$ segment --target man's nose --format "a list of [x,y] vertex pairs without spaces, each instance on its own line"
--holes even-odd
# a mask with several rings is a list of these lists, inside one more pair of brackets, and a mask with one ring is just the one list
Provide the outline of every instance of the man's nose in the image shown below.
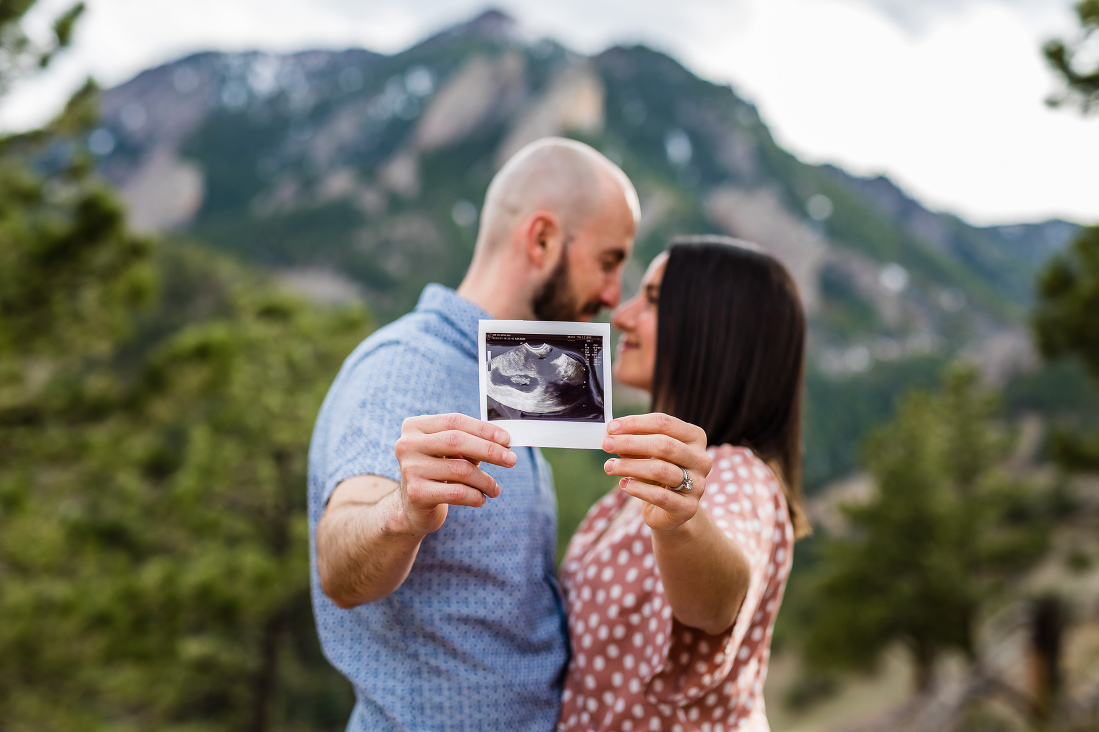
[[616,276],[612,276],[611,280],[601,293],[602,304],[609,309],[613,309],[617,306],[620,299],[621,291],[621,284],[620,277]]

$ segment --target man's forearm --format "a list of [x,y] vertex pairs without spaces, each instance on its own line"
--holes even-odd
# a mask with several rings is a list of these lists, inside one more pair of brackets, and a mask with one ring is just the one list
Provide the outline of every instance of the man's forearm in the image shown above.
[[374,502],[351,499],[328,507],[318,524],[316,533],[317,563],[322,591],[340,607],[348,609],[384,598],[401,586],[411,569],[423,537],[400,530],[396,517],[399,507],[400,493],[395,486],[393,491]]
[[518,456],[507,448],[510,438],[506,431],[462,414],[412,416],[405,420],[393,451],[401,467],[400,484],[391,479],[375,475],[354,475],[335,486],[315,531],[317,567],[322,590],[340,607],[347,609],[384,598],[398,588],[408,576],[424,535],[439,530],[446,518],[449,505],[479,507],[500,494],[500,485],[479,466],[489,463],[503,467],[515,466]]

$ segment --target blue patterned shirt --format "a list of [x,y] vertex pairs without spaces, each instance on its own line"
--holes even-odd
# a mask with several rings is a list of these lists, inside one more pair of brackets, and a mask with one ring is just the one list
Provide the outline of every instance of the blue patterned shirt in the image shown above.
[[503,491],[480,508],[451,506],[442,528],[424,539],[407,581],[387,598],[350,610],[340,609],[319,590],[313,534],[328,499],[338,483],[354,475],[379,475],[399,482],[399,467],[393,449],[408,416],[456,412],[478,417],[477,320],[490,316],[448,288],[429,284],[414,311],[371,335],[348,357],[321,407],[310,447],[308,485],[313,606],[324,654],[354,685],[357,701],[347,730],[552,730],[558,714],[563,670],[567,660],[567,639],[561,595],[554,576],[556,505],[550,470],[537,448],[515,448],[519,462],[509,469],[483,465]]

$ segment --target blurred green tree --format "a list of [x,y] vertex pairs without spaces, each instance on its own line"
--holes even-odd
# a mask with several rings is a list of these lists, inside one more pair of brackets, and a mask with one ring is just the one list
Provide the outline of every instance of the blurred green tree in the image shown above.
[[[149,243],[125,231],[123,211],[106,188],[92,177],[92,158],[84,147],[74,144],[73,136],[95,118],[95,87],[90,82],[72,98],[62,113],[42,130],[0,138],[0,396],[0,425],[30,423],[43,418],[52,401],[43,397],[51,385],[71,377],[70,370],[83,368],[86,358],[108,354],[126,332],[131,309],[148,299],[154,281],[149,263]],[[0,2],[0,96],[30,68],[43,67],[71,38],[73,24],[84,6],[78,5],[55,21],[55,41],[43,47],[29,42],[19,24],[33,2]]]
[[959,651],[972,661],[979,660],[974,630],[981,611],[1004,591],[1010,580],[1042,557],[1048,540],[1043,511],[1034,489],[1001,469],[1012,443],[994,423],[996,399],[979,387],[974,370],[958,367],[947,372],[940,392],[915,391],[903,400],[893,421],[875,432],[866,445],[866,464],[877,485],[877,494],[868,502],[843,509],[850,527],[845,536],[825,540],[814,595],[817,601],[804,648],[809,662],[819,668],[871,668],[888,646],[899,642],[907,648],[914,664],[917,692],[931,689],[936,662],[946,651]]
[[[0,728],[7,730],[309,730],[343,728],[350,706],[349,687],[320,657],[309,607],[305,480],[306,452],[315,412],[342,359],[370,328],[362,308],[320,309],[289,298],[238,266],[191,246],[159,247],[127,230],[123,209],[96,175],[83,140],[96,116],[96,88],[89,82],[45,128],[0,139],[0,619]],[[81,5],[56,20],[53,42],[36,46],[21,32],[21,24],[34,2],[0,3],[0,96],[14,80],[42,67],[69,41]]]
[[1049,64],[1061,78],[1065,88],[1060,94],[1051,97],[1048,101],[1053,107],[1068,104],[1078,105],[1085,114],[1090,113],[1099,100],[1099,63],[1094,69],[1080,70],[1073,63],[1082,53],[1088,43],[1094,39],[1094,33],[1099,27],[1099,0],[1080,0],[1075,7],[1081,28],[1081,37],[1073,44],[1060,39],[1054,39],[1047,42],[1042,50]]
[[53,20],[51,37],[41,42],[35,42],[23,32],[22,21],[38,0],[7,0],[0,5],[0,95],[9,90],[12,83],[49,65],[55,55],[70,44],[76,23],[85,10],[85,2],[77,2]]
[[[1045,357],[1052,359],[1070,357],[1082,362],[1093,382],[1099,385],[1099,226],[1084,230],[1066,252],[1053,258],[1036,279],[1038,300],[1032,320],[1039,349]],[[1057,430],[1053,437],[1054,454],[1062,466],[1071,469],[1099,469],[1099,434],[1073,431]]]
[[[1072,357],[1082,362],[1095,383],[1099,385],[1099,226],[1083,230],[1067,252],[1053,258],[1036,278],[1038,301],[1032,321],[1040,351],[1048,358]],[[1084,53],[1086,43],[1094,45],[1099,24],[1099,0],[1080,0],[1075,7],[1082,31],[1080,39],[1071,46],[1062,40],[1051,40],[1043,47],[1046,58],[1065,84],[1065,92],[1049,101],[1055,106],[1072,102],[1087,116],[1099,101],[1099,65],[1088,71],[1079,71],[1073,61]],[[1076,430],[1068,431],[1061,430],[1053,433],[1053,451],[1059,463],[1070,470],[1099,470],[1099,434],[1075,434]]]
[[[157,254],[164,287],[150,311],[133,321],[135,334],[103,367],[63,386],[66,396],[36,422],[7,427],[0,439],[9,455],[0,468],[0,611],[6,622],[0,632],[0,711],[10,729],[335,729],[345,723],[350,701],[346,683],[318,656],[308,596],[308,536],[304,502],[305,463],[311,424],[333,373],[368,328],[361,309],[318,310],[262,286],[231,265],[198,250],[176,249]],[[213,318],[157,336],[164,325],[202,309],[213,309]],[[132,344],[152,335],[149,345]]]

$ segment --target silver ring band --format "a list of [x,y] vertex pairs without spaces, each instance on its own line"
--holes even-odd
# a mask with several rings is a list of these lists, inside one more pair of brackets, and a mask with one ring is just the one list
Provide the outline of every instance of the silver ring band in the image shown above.
[[684,481],[677,486],[670,488],[672,490],[676,492],[687,493],[691,492],[694,486],[693,481],[686,468],[682,468]]

